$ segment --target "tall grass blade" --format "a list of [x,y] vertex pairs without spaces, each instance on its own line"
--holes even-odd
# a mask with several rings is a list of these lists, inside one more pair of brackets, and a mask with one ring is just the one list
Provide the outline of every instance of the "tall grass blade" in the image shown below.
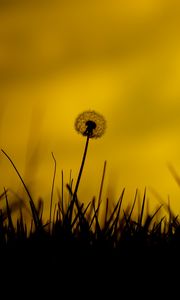
[[101,199],[103,188],[104,181],[106,169],[107,161],[105,161],[104,164],[102,177],[101,182],[99,194],[98,201],[98,207],[100,205]]
[[50,207],[49,222],[49,232],[51,229],[51,222],[52,206],[53,200],[54,188],[56,173],[56,160],[53,153],[52,152],[52,157],[54,161],[54,170],[52,184],[51,194],[50,203]]
[[4,191],[6,203],[7,216],[8,222],[8,232],[10,236],[10,238],[14,237],[15,235],[15,230],[12,219],[11,212],[8,201],[7,193],[4,187]]
[[125,188],[124,188],[118,201],[114,208],[113,212],[111,214],[108,221],[106,223],[104,228],[105,232],[109,227],[117,210],[119,209],[117,208],[121,205],[123,198],[125,190]]
[[12,165],[17,174],[21,181],[28,196],[33,218],[36,229],[41,227],[41,223],[39,219],[38,215],[34,202],[30,193],[22,177],[16,167],[12,160],[8,155],[2,148],[1,150],[3,153],[5,155]]
[[146,198],[146,187],[145,189],[143,198],[142,205],[139,219],[139,225],[141,228],[142,224],[143,217],[144,211],[145,202]]

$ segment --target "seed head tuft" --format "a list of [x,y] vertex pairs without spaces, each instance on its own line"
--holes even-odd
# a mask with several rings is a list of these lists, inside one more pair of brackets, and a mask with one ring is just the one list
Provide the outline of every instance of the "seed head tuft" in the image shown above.
[[89,138],[97,138],[101,137],[104,133],[106,128],[106,122],[103,116],[98,113],[94,111],[84,111],[83,113],[79,114],[75,121],[75,128],[77,132],[82,134],[84,136],[89,136]]

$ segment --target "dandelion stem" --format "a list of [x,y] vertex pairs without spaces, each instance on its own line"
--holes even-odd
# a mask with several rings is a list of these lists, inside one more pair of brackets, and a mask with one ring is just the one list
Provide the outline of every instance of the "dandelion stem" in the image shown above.
[[79,172],[78,177],[75,188],[73,195],[73,200],[75,200],[75,198],[76,198],[79,185],[83,169],[86,157],[88,146],[90,137],[88,134],[87,137],[85,147],[83,156],[80,169]]

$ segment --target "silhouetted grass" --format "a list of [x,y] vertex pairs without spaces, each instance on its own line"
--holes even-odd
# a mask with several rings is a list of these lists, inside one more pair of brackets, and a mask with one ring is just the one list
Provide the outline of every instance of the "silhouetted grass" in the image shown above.
[[[134,214],[138,191],[136,191],[132,206],[123,210],[124,188],[114,207],[108,199],[102,201],[102,193],[106,164],[105,162],[98,200],[97,202],[94,197],[88,204],[81,203],[73,192],[71,183],[66,185],[70,197],[65,199],[63,185],[61,192],[53,205],[54,184],[56,169],[56,162],[53,156],[55,166],[51,192],[49,220],[43,220],[43,203],[41,199],[36,205],[23,179],[9,156],[3,151],[12,164],[24,187],[28,196],[31,213],[31,227],[27,226],[26,220],[23,215],[23,211],[27,204],[21,199],[11,206],[9,199],[10,191],[5,189],[0,196],[1,203],[5,200],[5,208],[0,210],[0,251],[2,259],[1,264],[1,270],[10,272],[14,269],[20,271],[21,275],[28,271],[34,276],[38,276],[44,280],[48,278],[60,278],[66,281],[82,280],[89,279],[88,274],[92,274],[93,280],[99,280],[103,277],[105,282],[112,279],[116,281],[116,272],[124,285],[126,276],[131,283],[138,278],[142,280],[145,275],[148,279],[153,271],[154,279],[159,268],[163,273],[167,266],[171,266],[179,261],[180,247],[180,224],[178,216],[174,215],[169,206],[165,207],[168,211],[168,215],[156,218],[165,205],[161,205],[154,211],[145,214],[146,194],[145,189],[139,214]],[[16,211],[17,218],[12,218],[14,211]],[[62,173],[62,185],[64,184],[63,171]]]

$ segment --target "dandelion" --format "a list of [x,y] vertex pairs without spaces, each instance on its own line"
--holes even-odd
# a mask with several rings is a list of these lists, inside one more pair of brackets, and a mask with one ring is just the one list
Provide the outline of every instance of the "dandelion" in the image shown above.
[[85,161],[89,142],[90,137],[91,138],[99,138],[104,134],[106,127],[106,122],[103,116],[98,113],[94,111],[84,111],[83,113],[79,114],[75,121],[75,128],[77,132],[87,137],[81,165],[78,176],[73,196],[74,201],[75,201],[79,184],[80,182],[81,177]]
[[82,113],[76,118],[75,124],[75,128],[77,132],[82,134],[84,136],[89,136],[89,138],[98,138],[102,136],[104,134],[106,126],[106,122],[103,116],[94,111],[86,111]]

